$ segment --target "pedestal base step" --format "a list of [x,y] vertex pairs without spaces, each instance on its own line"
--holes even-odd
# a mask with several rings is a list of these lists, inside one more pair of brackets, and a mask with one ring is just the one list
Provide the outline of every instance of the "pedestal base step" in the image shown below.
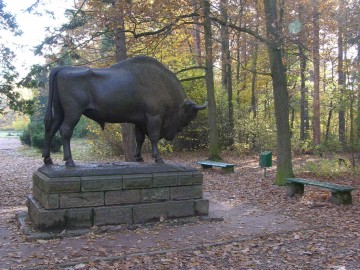
[[96,225],[134,224],[163,220],[167,219],[203,215],[208,215],[208,200],[203,199],[203,174],[195,168],[174,164],[153,164],[122,163],[114,164],[85,165],[72,168],[57,165],[40,167],[33,175],[33,190],[32,195],[28,197],[27,202],[29,216],[34,226],[41,230],[60,228],[83,227],[90,227]]
[[138,204],[119,206],[121,205],[94,207],[73,208],[65,209],[44,209],[32,196],[28,196],[27,205],[32,224],[37,228],[41,230],[68,228],[79,228],[105,225],[126,224],[132,224],[150,222],[162,221],[167,219],[194,216],[198,216],[207,215],[209,211],[209,203],[207,199],[202,199],[179,201],[169,201],[153,203]]

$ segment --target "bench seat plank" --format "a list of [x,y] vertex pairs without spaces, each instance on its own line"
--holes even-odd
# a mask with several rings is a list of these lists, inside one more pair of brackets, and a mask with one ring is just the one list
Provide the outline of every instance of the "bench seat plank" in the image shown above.
[[303,195],[304,191],[304,185],[310,185],[331,190],[332,195],[331,199],[334,203],[339,204],[352,204],[352,198],[351,193],[355,188],[349,186],[345,186],[334,184],[322,182],[314,180],[310,180],[299,178],[285,178],[287,184],[287,195],[292,197],[296,194]]
[[306,185],[310,185],[328,189],[338,191],[350,191],[354,190],[354,188],[349,186],[344,186],[336,184],[327,183],[314,180],[310,180],[298,178],[285,178],[285,180],[289,183],[297,183]]
[[203,169],[206,169],[214,167],[221,167],[224,173],[230,173],[234,172],[234,166],[237,166],[234,164],[226,163],[222,162],[218,162],[209,160],[205,160],[201,161],[196,162],[201,165]]
[[206,160],[202,161],[196,162],[199,163],[197,164],[209,166],[222,167],[226,168],[227,167],[233,167],[236,165],[234,164],[225,163],[221,162],[218,162]]

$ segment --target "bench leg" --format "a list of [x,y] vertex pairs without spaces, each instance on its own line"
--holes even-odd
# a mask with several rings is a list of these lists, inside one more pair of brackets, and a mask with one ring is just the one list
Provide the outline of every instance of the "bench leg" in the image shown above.
[[287,186],[287,196],[292,197],[296,194],[303,195],[304,193],[304,186],[303,184],[295,183],[289,183]]
[[234,167],[223,167],[222,170],[224,173],[233,173],[234,171]]
[[208,169],[212,168],[212,166],[210,165],[201,165],[202,169],[205,169],[203,170]]
[[336,204],[338,205],[343,204],[352,204],[352,196],[350,191],[338,191],[336,192],[332,192],[332,194],[331,201]]

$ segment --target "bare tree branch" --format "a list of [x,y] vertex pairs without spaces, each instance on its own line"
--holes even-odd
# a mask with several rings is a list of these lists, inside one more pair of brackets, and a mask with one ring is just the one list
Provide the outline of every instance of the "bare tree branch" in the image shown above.
[[182,79],[181,78],[180,82],[191,81],[200,79],[204,79],[206,77],[204,76],[196,76],[198,77],[193,77]]
[[180,20],[188,18],[191,18],[199,15],[196,13],[191,13],[189,14],[185,14],[180,16],[175,19],[175,21],[169,24],[168,24],[161,28],[157,30],[144,32],[139,34],[134,30],[124,30],[124,32],[131,33],[134,37],[135,38],[139,38],[145,36],[155,35],[160,34],[164,32],[170,32],[177,24]]
[[240,64],[242,69],[243,69],[252,73],[256,73],[256,74],[268,76],[272,76],[272,74],[267,72],[260,72],[256,70],[252,69],[249,69],[244,66],[241,64]]
[[272,44],[272,42],[257,33],[257,32],[245,27],[238,26],[234,24],[227,22],[224,21],[216,17],[212,16],[210,16],[211,20],[216,22],[221,25],[231,28],[240,32],[244,32],[249,34],[256,38],[258,40],[264,43],[268,44]]
[[196,69],[200,69],[205,70],[205,67],[203,66],[192,66],[194,67],[185,68],[180,70],[176,72],[175,73],[175,74],[179,74],[179,73],[187,71]]

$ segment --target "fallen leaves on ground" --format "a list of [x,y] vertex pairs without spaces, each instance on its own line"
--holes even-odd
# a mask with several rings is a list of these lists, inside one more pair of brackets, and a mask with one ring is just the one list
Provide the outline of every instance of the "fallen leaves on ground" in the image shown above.
[[[60,267],[68,270],[83,269],[91,270],[104,269],[339,269],[360,269],[360,175],[354,175],[341,178],[325,179],[329,182],[353,186],[358,189],[352,192],[354,204],[337,206],[330,202],[330,193],[317,188],[305,187],[305,195],[301,197],[288,198],[283,187],[273,185],[275,166],[267,170],[267,178],[263,178],[263,172],[258,166],[258,157],[238,157],[228,153],[222,155],[225,161],[236,164],[235,173],[225,175],[221,170],[211,169],[204,171],[204,194],[211,202],[219,202],[230,207],[242,204],[251,204],[262,211],[278,213],[289,219],[293,219],[306,225],[303,229],[278,233],[270,233],[242,238],[240,234],[222,234],[217,241],[207,242],[198,241],[198,235],[191,235],[186,238],[179,236],[176,249],[168,243],[162,234],[165,229],[172,235],[176,225],[185,229],[202,223],[209,227],[216,227],[217,223],[199,220],[175,224],[167,221],[147,226],[142,225],[131,227],[131,232],[137,235],[132,248],[126,249],[116,242],[116,236],[120,234],[125,238],[130,236],[129,229],[121,226],[116,230],[104,227],[94,227],[91,232],[85,235],[70,238],[27,241],[18,228],[13,215],[18,207],[24,207],[26,195],[31,193],[31,173],[42,165],[40,157],[27,156],[20,153],[18,142],[11,139],[0,145],[1,168],[0,173],[1,196],[0,201],[0,236],[2,231],[7,232],[0,244],[0,269],[56,269]],[[199,151],[195,153],[177,153],[164,155],[166,160],[196,167],[196,162],[206,157],[207,153]],[[159,237],[156,247],[144,248],[150,235]],[[304,163],[306,156],[294,157],[294,165]],[[250,216],[257,215],[255,210],[242,213]],[[244,224],[239,224],[240,231]]]

